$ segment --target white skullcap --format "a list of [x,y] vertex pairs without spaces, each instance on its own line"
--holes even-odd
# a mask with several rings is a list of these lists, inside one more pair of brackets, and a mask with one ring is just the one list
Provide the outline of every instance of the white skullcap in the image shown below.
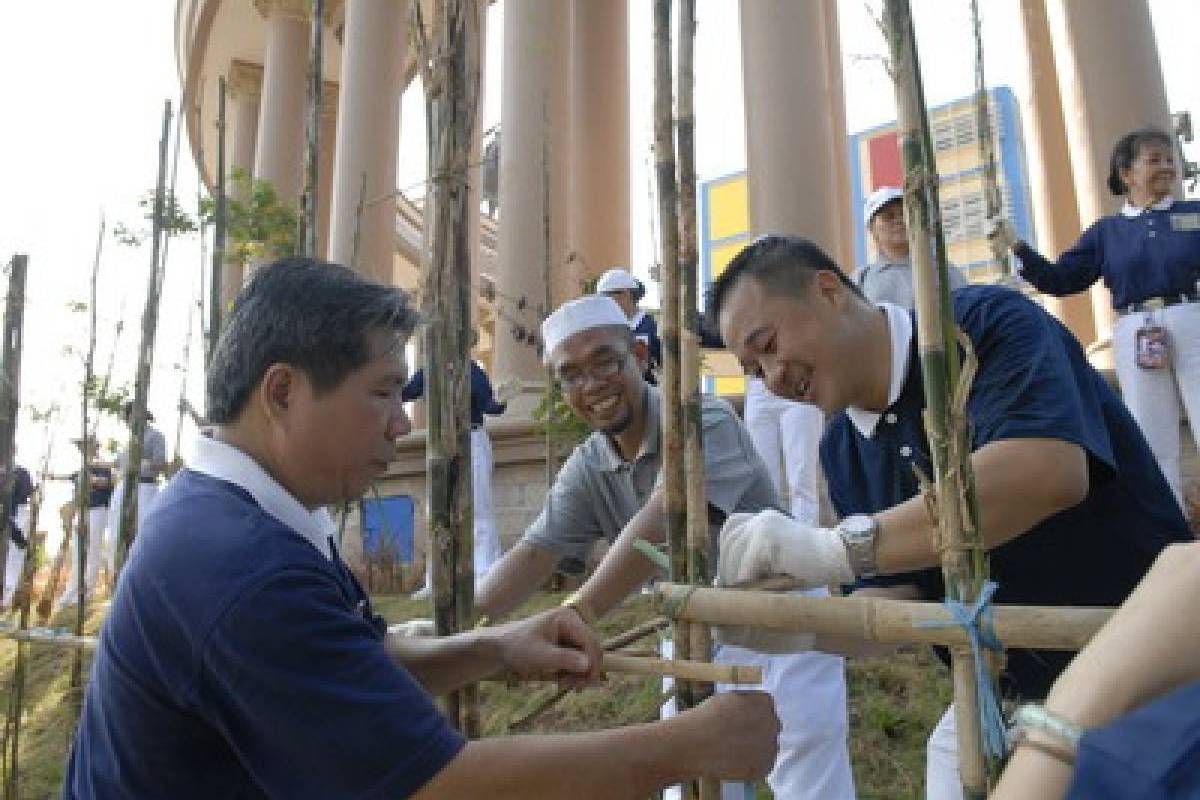
[[544,358],[548,361],[551,354],[564,340],[579,332],[598,327],[613,326],[628,328],[628,318],[613,299],[603,294],[594,294],[581,297],[565,303],[552,313],[542,324],[541,330],[544,347]]
[[895,200],[903,198],[903,191],[897,187],[891,186],[883,186],[872,193],[866,200],[864,206],[864,218],[867,225],[869,226],[875,214],[885,205]]
[[596,291],[602,293],[625,290],[632,290],[638,287],[638,281],[624,268],[612,268],[603,273],[597,284]]

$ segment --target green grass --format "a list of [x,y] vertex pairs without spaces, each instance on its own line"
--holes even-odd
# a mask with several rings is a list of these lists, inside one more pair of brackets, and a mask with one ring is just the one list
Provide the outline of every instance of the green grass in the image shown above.
[[[851,753],[858,794],[863,800],[921,798],[924,770],[924,740],[949,701],[951,691],[947,672],[925,648],[884,659],[864,659],[849,663]],[[19,795],[24,800],[39,800],[58,796],[73,721],[66,698],[72,657],[69,651],[33,645],[27,648],[28,678],[20,742]],[[657,719],[660,694],[658,679],[611,675],[604,686],[571,694],[519,732],[572,732]],[[487,736],[501,735],[555,689],[546,685],[509,686],[490,681],[481,687],[483,732]],[[400,596],[375,597],[376,610],[391,622],[429,615],[429,603]],[[605,636],[628,628],[651,616],[647,601],[636,597],[605,619],[600,630]],[[0,710],[8,707],[16,644],[0,640]],[[552,606],[561,600],[561,595],[542,594],[522,608],[522,615]],[[95,633],[102,619],[103,607],[91,613],[87,630]],[[69,612],[59,615],[51,624],[67,628],[73,623]],[[770,798],[770,792],[760,787],[759,797]]]

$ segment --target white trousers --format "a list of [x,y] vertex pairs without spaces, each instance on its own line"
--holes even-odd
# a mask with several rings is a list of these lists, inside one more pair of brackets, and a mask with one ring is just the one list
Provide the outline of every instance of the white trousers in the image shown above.
[[[739,647],[723,645],[716,648],[713,661],[761,666],[763,673],[762,689],[772,696],[781,725],[778,756],[767,780],[776,800],[853,800],[855,793],[848,749],[848,718],[844,658],[817,652],[770,655]],[[722,786],[722,800],[754,798],[753,790],[746,793],[745,784],[727,783]],[[664,718],[676,712],[673,699],[662,708]],[[799,593],[821,596],[829,594],[824,588]],[[717,685],[717,691],[729,691],[740,687]],[[665,658],[670,656],[670,642],[664,642]],[[670,688],[669,680],[664,682],[664,688]]]
[[798,520],[813,524],[819,520],[819,444],[824,424],[823,414],[817,407],[784,399],[772,394],[760,379],[750,378],[747,382],[744,417],[746,426],[757,451],[765,463],[785,508]]
[[964,800],[959,769],[957,733],[955,717],[955,706],[951,702],[927,740],[926,781],[926,800]]
[[[27,553],[27,548],[18,547],[10,538],[6,559],[2,590],[2,605],[6,607],[10,605],[21,577]],[[24,534],[27,541],[32,537],[29,524],[30,514],[30,504],[24,504],[17,507],[15,514],[16,525]]]
[[[493,466],[493,454],[491,441],[484,427],[472,428],[470,435],[472,466],[473,512],[473,538],[474,546],[473,563],[475,584],[477,589],[486,575],[502,554],[501,546],[496,523],[492,488]],[[432,560],[427,549],[425,587],[432,587]]]
[[[108,508],[102,506],[88,509],[88,528],[86,560],[83,583],[85,596],[90,598],[95,587],[101,561],[104,556],[103,549]],[[73,532],[68,541],[64,540],[62,546],[69,549],[69,576],[66,588],[55,604],[58,609],[77,603],[79,599],[79,564],[77,548],[77,535]]]
[[1181,411],[1186,410],[1194,441],[1200,445],[1195,426],[1200,424],[1200,303],[1184,303],[1150,313],[1151,320],[1168,330],[1171,351],[1169,367],[1155,370],[1139,368],[1136,363],[1136,331],[1146,323],[1147,313],[1134,313],[1119,317],[1114,328],[1113,339],[1116,370],[1125,403],[1138,423],[1179,503],[1185,509],[1180,463],[1180,429]]
[[[110,574],[115,568],[115,561],[119,531],[121,510],[124,492],[124,480],[115,485],[108,508],[108,525],[106,529],[103,546],[105,562]],[[137,524],[139,529],[159,490],[158,483],[147,483],[138,481]]]

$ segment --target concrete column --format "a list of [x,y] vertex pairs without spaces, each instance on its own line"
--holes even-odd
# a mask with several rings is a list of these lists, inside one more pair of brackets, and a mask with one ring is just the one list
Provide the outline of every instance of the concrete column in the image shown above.
[[322,90],[319,138],[318,145],[317,219],[317,256],[324,259],[329,259],[329,242],[334,163],[336,150],[337,114],[339,92],[337,83],[325,83]]
[[255,179],[270,181],[281,201],[299,205],[303,187],[302,175],[305,123],[306,77],[310,31],[307,16],[308,3],[303,0],[255,0],[256,7],[266,18],[267,33],[264,60],[262,94],[255,161]]
[[[1047,19],[1045,0],[1020,0],[1020,20],[1029,79],[1024,95],[1025,141],[1031,197],[1038,249],[1049,257],[1054,258],[1073,244],[1080,234],[1079,209],[1072,172],[1060,91]],[[1096,340],[1090,294],[1081,293],[1063,298],[1045,296],[1045,307],[1068,327],[1085,346]]]
[[[262,66],[234,60],[228,74],[227,130],[233,134],[227,139],[229,175],[240,173],[248,180],[241,182],[227,181],[227,190],[231,196],[241,200],[246,199],[248,183],[255,173],[254,169],[261,96]],[[227,258],[222,271],[222,308],[228,309],[242,286],[244,276],[242,264]]]
[[830,199],[837,196],[835,161],[837,157],[828,112],[827,63],[822,4],[789,0],[742,0],[740,5],[750,224],[754,232],[802,235],[815,241],[828,253],[840,252],[839,216],[843,214]]
[[827,95],[826,106],[829,110],[829,120],[832,142],[836,205],[835,220],[838,225],[838,247],[833,256],[842,268],[849,273],[855,269],[854,258],[854,237],[850,177],[849,152],[838,11],[836,0],[821,0],[822,9],[824,48],[826,61],[825,86]]
[[[567,262],[569,218],[567,158],[569,145],[568,72],[569,4],[556,0],[524,0],[505,5],[503,41],[502,120],[499,256],[496,272],[498,319],[496,325],[494,380],[500,383],[516,381],[523,392],[510,403],[510,417],[526,415],[539,399],[544,372],[539,351],[526,340],[529,334],[539,335],[540,321],[546,312],[543,267],[549,250],[552,305],[580,293],[578,264]],[[547,249],[545,228],[549,224],[549,245]]]
[[574,0],[572,4],[571,39],[571,179],[571,247],[580,263],[584,279],[597,277],[611,266],[630,266],[629,113],[628,11],[626,2],[597,3],[593,0]]
[[[1046,8],[1056,67],[1062,94],[1066,135],[1077,190],[1080,222],[1085,226],[1119,207],[1119,200],[1110,195],[1105,185],[1111,149],[1121,135],[1147,125],[1156,125],[1170,131],[1169,107],[1147,0],[1048,0]],[[1099,285],[1091,291],[1097,337],[1110,336],[1114,317],[1108,290]]]
[[[403,0],[347,0],[341,74],[330,239],[330,259],[354,267],[362,273],[386,283],[393,283],[395,207],[390,195],[396,187],[403,67],[407,57],[407,2]],[[365,199],[361,220],[357,219],[360,193]],[[356,229],[359,241],[357,259],[353,256]],[[365,195],[361,190],[364,173],[366,177]]]

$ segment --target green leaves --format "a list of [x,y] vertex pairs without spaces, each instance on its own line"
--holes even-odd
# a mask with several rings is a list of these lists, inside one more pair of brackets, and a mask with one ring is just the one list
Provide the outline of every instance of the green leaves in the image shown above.
[[[298,206],[281,200],[270,181],[252,179],[241,169],[234,169],[231,174],[232,189],[226,199],[227,258],[243,266],[255,259],[275,260],[297,255],[301,249],[298,236],[300,213]],[[206,224],[212,224],[215,219],[216,205],[214,198],[204,198],[200,205],[200,218]]]

